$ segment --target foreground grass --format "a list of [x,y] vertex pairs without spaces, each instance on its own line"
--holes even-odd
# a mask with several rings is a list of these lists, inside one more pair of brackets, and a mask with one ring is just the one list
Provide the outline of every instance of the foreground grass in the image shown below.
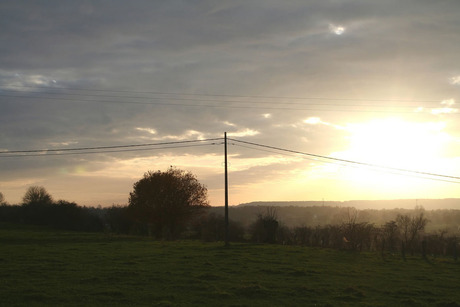
[[19,228],[0,224],[0,306],[47,305],[76,306],[158,305],[163,306],[175,305],[250,306],[264,305],[273,306],[339,306],[344,305],[395,306],[460,306],[460,265],[449,259],[439,259],[430,263],[418,258],[411,258],[405,263],[397,256],[389,257],[384,261],[375,254],[361,254],[323,249],[268,245],[233,244],[227,249],[222,243],[180,242],[157,242],[144,238],[109,236],[102,234],[77,233],[28,228]]

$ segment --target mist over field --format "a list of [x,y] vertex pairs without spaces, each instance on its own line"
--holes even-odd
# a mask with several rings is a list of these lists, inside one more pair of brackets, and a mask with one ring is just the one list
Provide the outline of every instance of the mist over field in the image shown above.
[[357,209],[373,209],[377,210],[382,209],[394,209],[398,208],[411,209],[420,206],[428,210],[445,209],[456,209],[460,210],[460,199],[456,198],[450,198],[448,199],[403,199],[369,200],[332,201],[323,200],[315,201],[257,201],[241,204],[237,206],[276,206],[280,207],[291,206],[297,206],[301,207],[312,206],[350,207],[353,207]]
[[[267,209],[272,209],[276,214],[276,218],[283,226],[290,227],[301,227],[306,226],[311,227],[333,225],[340,225],[349,221],[351,215],[356,215],[356,221],[362,223],[369,223],[381,226],[392,220],[396,220],[398,215],[412,215],[418,212],[423,212],[428,221],[426,228],[427,232],[442,230],[448,230],[449,233],[460,235],[460,209],[431,209],[420,206],[399,206],[389,207],[385,209],[374,209],[370,207],[363,206],[362,208],[351,206],[350,202],[324,202],[324,206],[317,202],[255,202],[236,206],[229,207],[229,215],[232,220],[239,222],[247,226],[257,220],[258,216],[266,213]],[[218,215],[224,215],[224,207],[211,207],[208,212]],[[459,200],[445,200],[449,202],[455,203]],[[369,205],[373,201],[362,201]],[[400,202],[395,200],[388,203]],[[432,200],[433,204],[438,201]],[[408,199],[407,203],[412,203]]]

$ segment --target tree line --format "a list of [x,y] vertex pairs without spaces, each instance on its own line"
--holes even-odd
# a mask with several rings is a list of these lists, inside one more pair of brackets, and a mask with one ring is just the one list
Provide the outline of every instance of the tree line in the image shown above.
[[[405,214],[397,214],[394,219],[388,220],[380,225],[364,220],[359,214],[367,212],[351,208],[334,208],[322,207],[322,210],[341,212],[341,219],[334,223],[328,224],[318,224],[314,226],[299,225],[295,226],[287,226],[278,217],[277,210],[283,210],[287,208],[265,207],[247,207],[243,210],[258,210],[256,220],[249,224],[246,231],[247,239],[253,242],[308,246],[356,251],[370,251],[380,253],[382,257],[399,255],[405,260],[407,255],[420,255],[425,258],[443,256],[451,256],[456,260],[458,259],[459,235],[458,229],[450,231],[446,228],[428,232],[426,228],[430,222],[423,207],[418,207]],[[302,210],[314,210],[318,208],[309,207]]]
[[[198,239],[206,241],[223,241],[225,233],[225,221],[223,215],[223,208],[210,207],[207,198],[207,190],[192,173],[170,167],[167,171],[147,172],[139,181],[135,182],[127,205],[116,205],[106,208],[82,207],[73,202],[62,200],[55,201],[44,187],[36,186],[29,187],[25,193],[21,204],[11,205],[6,202],[4,196],[0,192],[0,222],[18,223],[40,225],[66,230],[104,232],[117,234],[149,236],[163,240],[186,239]],[[458,239],[458,230],[453,227],[427,231],[430,221],[425,210],[421,206],[413,210],[384,211],[377,220],[369,211],[350,208],[306,207],[300,208],[253,207],[231,208],[229,226],[230,241],[296,245],[358,251],[378,251],[383,257],[397,254],[405,259],[407,255],[419,254],[424,257],[445,255],[450,255],[457,259]],[[299,217],[302,211],[304,215],[304,223],[296,225],[286,223],[290,215],[286,212],[291,212],[291,216]],[[451,225],[459,222],[458,218],[453,218]],[[431,212],[431,217],[437,216]]]
[[17,223],[52,227],[58,229],[76,231],[85,231],[96,232],[104,230],[104,222],[103,213],[101,208],[85,207],[78,206],[76,203],[63,200],[59,200],[55,201],[45,188],[40,186],[30,186],[27,190],[23,198],[22,204],[12,205],[8,204],[1,193],[0,212],[0,222]]
[[165,171],[148,172],[138,181],[134,183],[133,190],[129,196],[129,204],[125,206],[114,206],[107,208],[80,207],[76,203],[63,200],[55,201],[45,188],[40,186],[32,186],[27,189],[23,197],[21,204],[11,205],[6,202],[4,196],[0,192],[0,222],[9,222],[48,226],[60,229],[87,231],[102,231],[140,235],[148,235],[160,239],[176,239],[182,237],[189,227],[191,222],[204,214],[204,210],[209,207],[206,187],[200,183],[192,173],[171,167]]

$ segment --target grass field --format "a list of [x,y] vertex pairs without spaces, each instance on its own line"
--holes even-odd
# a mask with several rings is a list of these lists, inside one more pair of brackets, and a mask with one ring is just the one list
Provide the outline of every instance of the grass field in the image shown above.
[[0,306],[123,306],[127,305],[194,306],[206,305],[211,306],[397,306],[460,306],[460,264],[450,259],[436,259],[429,263],[418,257],[410,258],[404,263],[398,255],[386,257],[385,262],[378,254],[356,253],[324,249],[271,245],[233,244],[227,249],[220,243],[204,243],[195,241],[157,242],[146,238],[110,236],[103,234],[64,232],[29,227],[0,224]]

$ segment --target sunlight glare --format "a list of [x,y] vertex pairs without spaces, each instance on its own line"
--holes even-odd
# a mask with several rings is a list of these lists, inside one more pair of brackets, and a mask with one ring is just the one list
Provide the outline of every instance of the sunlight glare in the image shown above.
[[[406,121],[396,118],[389,118],[370,121],[366,123],[348,124],[347,129],[350,133],[348,150],[332,155],[338,158],[367,163],[387,167],[429,172],[437,172],[445,168],[443,159],[444,151],[449,140],[449,135],[443,131],[446,123],[440,122],[419,123]],[[340,167],[341,177],[351,181],[363,183],[370,186],[378,184],[382,188],[404,188],[409,181],[415,179],[409,176],[395,175],[396,171],[374,171],[367,168],[359,167]]]
[[367,123],[355,124],[349,126],[350,135],[350,146],[347,152],[347,157],[360,161],[364,160],[370,163],[402,168],[409,167],[423,167],[442,155],[442,149],[448,137],[443,131],[445,127],[445,123],[440,122],[422,123],[408,122],[394,118],[375,120]]
[[345,31],[345,27],[341,25],[339,25],[329,24],[329,30],[330,32],[335,34],[339,36],[342,35]]

